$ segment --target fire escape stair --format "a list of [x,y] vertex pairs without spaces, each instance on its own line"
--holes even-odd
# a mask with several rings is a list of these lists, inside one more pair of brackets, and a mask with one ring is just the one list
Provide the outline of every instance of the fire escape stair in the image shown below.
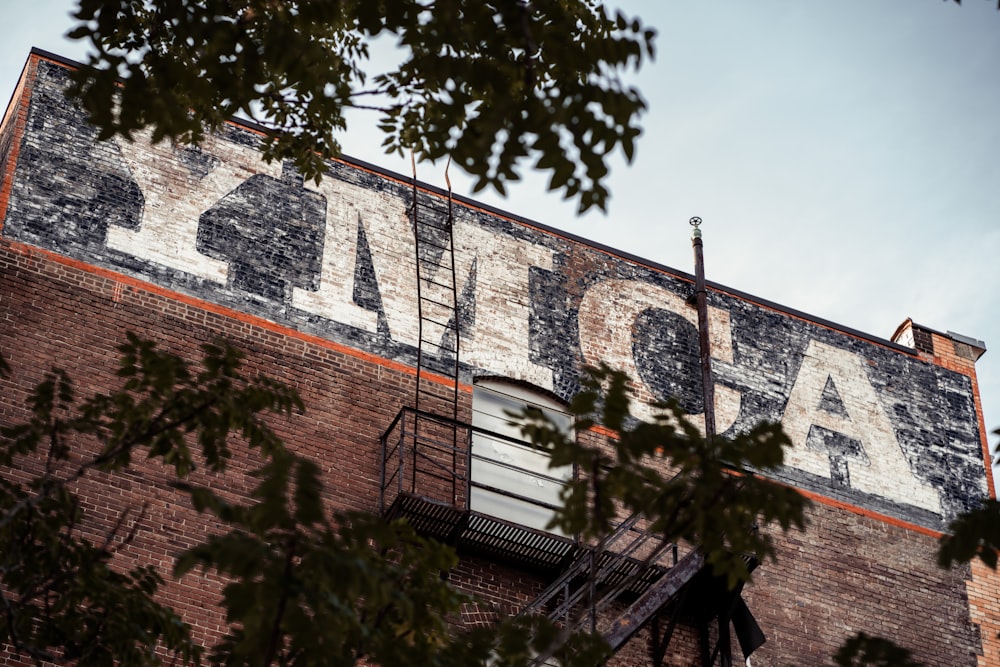
[[615,653],[666,606],[676,599],[681,591],[704,569],[704,557],[698,549],[692,549],[678,561],[678,547],[641,528],[643,516],[636,514],[627,518],[600,544],[583,550],[547,588],[521,611],[519,615],[544,614],[570,631],[600,632]]
[[704,566],[704,557],[700,550],[695,549],[689,553],[621,613],[602,634],[613,652],[617,651],[669,603],[676,599],[685,585],[692,581]]
[[[545,614],[565,628],[601,633],[614,654],[642,629],[652,623],[657,665],[661,664],[679,613],[686,609],[685,599],[702,594],[702,580],[711,579],[700,550],[693,548],[678,560],[679,547],[642,529],[643,516],[632,515],[598,545],[587,545],[469,510],[470,462],[459,455],[469,426],[458,423],[460,318],[450,181],[446,206],[419,190],[414,172],[410,213],[415,243],[418,317],[417,366],[414,407],[409,425],[401,424],[400,457],[405,443],[410,443],[410,487],[417,487],[419,444],[433,443],[437,456],[420,473],[435,490],[434,499],[402,489],[403,464],[395,475],[398,491],[390,507],[379,504],[389,517],[404,516],[422,533],[475,552],[502,557],[530,567],[562,572],[544,592],[522,610],[521,614]],[[736,591],[725,596],[727,611],[718,613],[713,602],[711,614],[727,627],[735,612],[750,618],[742,633],[733,622],[746,655],[765,640]],[[702,663],[709,666],[719,654],[723,665],[730,665],[727,630],[711,656],[703,651]],[[670,627],[658,640],[658,615],[666,608],[672,608]],[[386,463],[383,459],[382,494],[387,491]],[[701,621],[703,638],[707,638],[707,621]],[[383,458],[388,450],[383,436]]]

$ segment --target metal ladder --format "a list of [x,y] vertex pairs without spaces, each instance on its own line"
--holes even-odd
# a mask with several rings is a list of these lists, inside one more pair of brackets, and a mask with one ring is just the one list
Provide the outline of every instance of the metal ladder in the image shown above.
[[[414,238],[414,248],[416,264],[418,319],[417,369],[414,406],[416,410],[413,432],[415,439],[432,438],[438,441],[451,440],[452,446],[450,469],[455,474],[441,475],[440,484],[451,486],[453,504],[459,507],[467,492],[459,480],[468,477],[468,471],[460,471],[459,467],[464,465],[464,458],[458,455],[458,428],[453,425],[449,426],[429,416],[443,416],[455,422],[458,416],[460,321],[455,260],[453,201],[451,185],[446,166],[445,179],[448,187],[446,208],[442,210],[435,200],[418,188],[415,163],[411,153],[411,164],[413,168],[412,199],[409,211]],[[411,474],[419,475],[415,459]]]

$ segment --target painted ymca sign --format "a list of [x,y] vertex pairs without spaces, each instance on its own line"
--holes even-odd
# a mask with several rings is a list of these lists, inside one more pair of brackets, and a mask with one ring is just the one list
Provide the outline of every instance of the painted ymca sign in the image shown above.
[[[66,76],[62,67],[42,61],[32,91],[26,129],[18,138],[7,124],[0,146],[18,155],[2,232],[6,239],[35,245],[388,358],[414,363],[418,327],[410,188],[398,178],[338,162],[318,186],[279,165],[260,162],[253,132],[233,126],[198,149],[136,141],[97,142],[95,133],[59,92]],[[973,391],[968,377],[924,362],[894,344],[845,333],[720,288],[709,293],[719,432],[737,432],[763,419],[780,420],[794,443],[784,476],[794,484],[933,528],[986,493]],[[686,274],[633,261],[472,206],[458,205],[454,216],[464,373],[510,376],[570,397],[575,390],[580,364],[605,361],[633,376],[643,399],[676,398],[692,416],[702,413],[696,316],[687,299],[693,289]],[[422,208],[441,210],[440,197],[423,192]]]

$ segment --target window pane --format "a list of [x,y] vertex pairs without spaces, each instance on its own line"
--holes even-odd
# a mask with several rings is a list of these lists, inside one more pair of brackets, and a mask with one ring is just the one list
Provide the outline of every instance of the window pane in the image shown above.
[[508,413],[520,413],[528,405],[538,407],[560,428],[569,433],[572,423],[570,416],[549,407],[555,403],[546,397],[539,396],[536,403],[530,396],[528,391],[521,387],[510,387],[511,393],[503,393],[506,387],[486,388],[476,386],[473,395],[473,426],[491,433],[474,432],[472,443],[473,458],[471,474],[474,487],[471,492],[471,509],[536,529],[544,529],[552,515],[552,510],[539,504],[558,505],[562,481],[572,478],[572,466],[566,466],[553,470],[548,469],[549,457],[547,453],[508,439],[522,440],[519,427],[509,423],[511,419]]
[[525,449],[514,445],[499,444],[493,441],[478,442],[474,440],[472,470],[473,478],[476,483],[492,487],[554,506],[559,500],[558,494],[563,485],[560,481],[548,478],[552,477],[567,479],[572,470],[564,467],[551,472],[548,468],[548,457],[542,453],[517,451]]
[[520,413],[527,406],[524,402],[486,390],[481,391],[476,389],[474,394],[473,415],[473,425],[477,427],[497,433],[520,439],[520,428],[509,423],[511,419],[507,413]]
[[564,535],[560,530],[547,530],[546,525],[552,516],[552,512],[538,506],[516,501],[509,497],[484,489],[472,488],[471,500],[474,508],[479,512],[507,520],[520,525],[538,530],[544,530],[559,535]]

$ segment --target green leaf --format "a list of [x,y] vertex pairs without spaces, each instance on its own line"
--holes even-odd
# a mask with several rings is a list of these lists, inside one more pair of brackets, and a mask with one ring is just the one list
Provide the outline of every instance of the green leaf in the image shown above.
[[992,569],[996,569],[998,549],[1000,549],[1000,502],[992,498],[986,498],[979,508],[964,513],[951,522],[947,533],[939,539],[938,562],[942,568],[950,568],[957,563],[968,563],[976,557]]
[[312,461],[305,459],[298,459],[296,473],[294,503],[294,519],[300,525],[307,526],[324,522],[324,514],[321,494],[322,490],[322,484],[320,480],[321,469]]
[[[581,209],[606,206],[607,157],[619,147],[630,161],[645,101],[620,80],[654,53],[655,31],[620,13],[611,19],[600,5],[584,0],[508,5],[467,0],[452,0],[430,12],[417,2],[369,3],[285,3],[260,0],[194,3],[152,0],[140,3],[82,1],[70,38],[88,40],[95,48],[87,64],[72,74],[70,93],[84,108],[102,140],[149,128],[153,142],[165,139],[196,144],[238,110],[274,131],[260,142],[265,160],[290,160],[305,178],[318,181],[339,149],[336,133],[346,129],[345,110],[358,106],[372,106],[389,152],[411,149],[422,159],[432,161],[447,156],[474,176],[477,190],[489,185],[502,194],[525,162],[550,174],[551,186],[579,200]],[[367,43],[386,32],[399,44],[399,66],[371,77]]]

